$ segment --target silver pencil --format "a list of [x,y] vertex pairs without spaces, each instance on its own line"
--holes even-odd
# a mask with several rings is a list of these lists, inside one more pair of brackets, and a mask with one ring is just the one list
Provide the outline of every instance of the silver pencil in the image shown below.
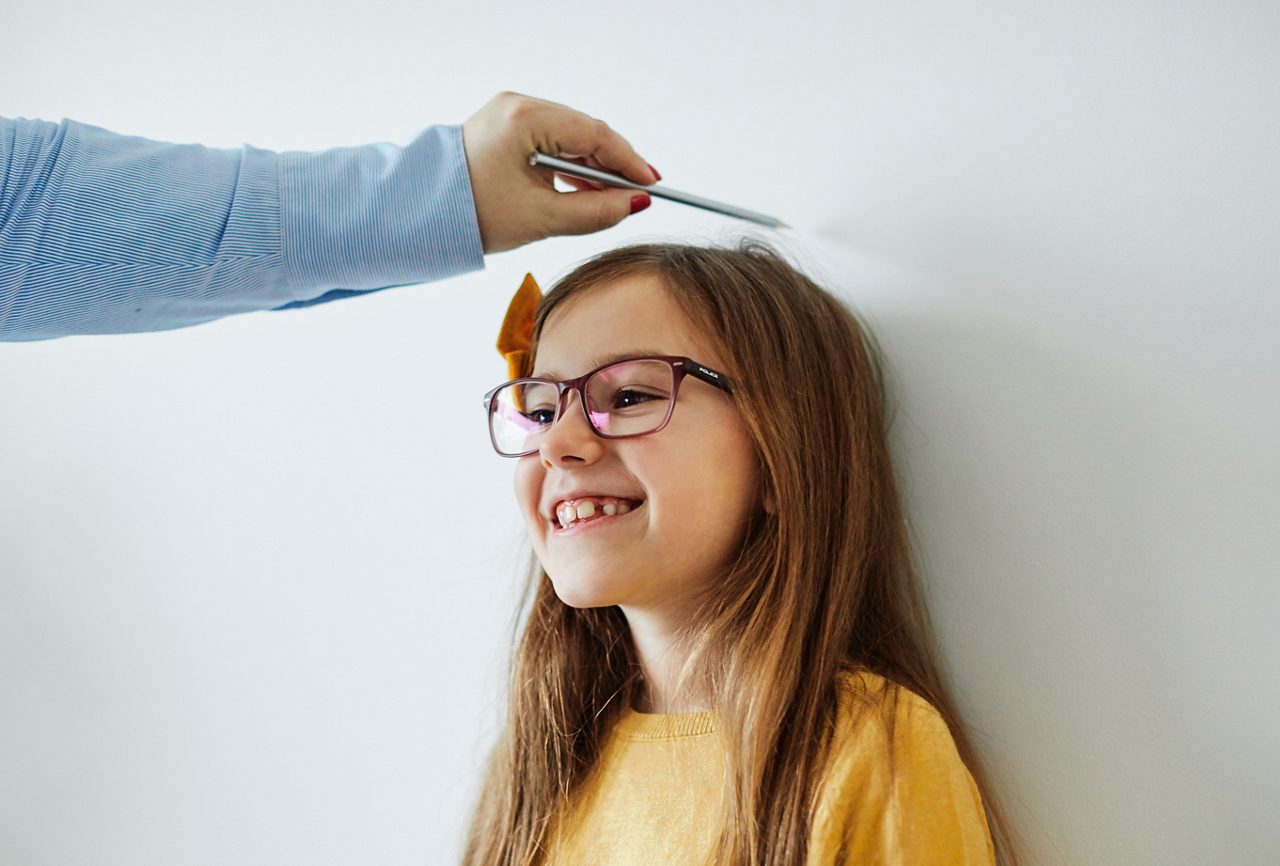
[[542,166],[560,173],[613,186],[638,190],[652,195],[754,222],[773,228],[790,228],[787,224],[771,216],[656,185],[644,185],[629,180],[621,175],[580,165],[561,159],[534,152],[529,159],[529,164],[535,167]]

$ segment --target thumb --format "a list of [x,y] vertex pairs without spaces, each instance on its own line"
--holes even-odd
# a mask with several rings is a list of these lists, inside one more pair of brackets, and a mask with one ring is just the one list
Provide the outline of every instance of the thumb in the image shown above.
[[651,203],[650,194],[631,189],[607,189],[596,191],[579,191],[568,193],[556,193],[550,208],[550,233],[556,235],[575,235],[591,233],[614,226],[631,214],[647,208]]

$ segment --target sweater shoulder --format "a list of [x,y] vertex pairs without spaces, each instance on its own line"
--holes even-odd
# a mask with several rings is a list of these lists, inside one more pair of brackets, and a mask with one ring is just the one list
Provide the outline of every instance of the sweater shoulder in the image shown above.
[[[838,710],[814,827],[816,852],[855,854],[854,862],[953,862],[971,864],[994,863],[994,852],[980,792],[962,759],[947,722],[932,704],[906,687],[868,671],[843,671],[838,678]],[[821,855],[813,862],[828,862]],[[830,862],[847,862],[838,857]]]
[[849,732],[852,728],[867,722],[867,715],[876,715],[888,724],[892,721],[893,725],[902,720],[920,720],[926,723],[936,720],[945,724],[941,713],[925,698],[903,685],[864,668],[845,667],[837,674],[837,731]]
[[845,669],[837,676],[837,711],[830,753],[831,762],[867,768],[885,765],[890,773],[895,762],[903,758],[910,765],[914,756],[958,756],[958,751],[948,723],[936,707],[922,696],[903,685],[867,670]]

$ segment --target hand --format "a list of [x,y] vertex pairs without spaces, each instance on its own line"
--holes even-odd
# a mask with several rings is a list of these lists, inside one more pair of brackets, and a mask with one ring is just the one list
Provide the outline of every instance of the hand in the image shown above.
[[601,121],[559,104],[505,91],[494,97],[463,124],[463,137],[484,253],[500,252],[554,235],[589,233],[613,226],[632,212],[632,199],[642,196],[638,209],[649,205],[647,194],[560,175],[577,192],[561,193],[554,188],[554,170],[528,165],[529,156],[535,151],[617,173],[640,184],[651,184],[660,178],[625,140]]

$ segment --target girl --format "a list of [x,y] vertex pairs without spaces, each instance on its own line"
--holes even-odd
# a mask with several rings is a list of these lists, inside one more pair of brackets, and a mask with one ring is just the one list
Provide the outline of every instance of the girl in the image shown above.
[[463,866],[643,864],[1017,864],[1014,839],[945,685],[910,555],[886,438],[878,350],[850,310],[760,241],[747,239],[734,249],[662,244],[635,245],[601,254],[570,272],[542,299],[530,277],[514,299],[500,341],[515,380],[485,395],[496,451],[516,459],[515,492],[535,554],[511,676],[507,724],[493,752],[466,843]]

